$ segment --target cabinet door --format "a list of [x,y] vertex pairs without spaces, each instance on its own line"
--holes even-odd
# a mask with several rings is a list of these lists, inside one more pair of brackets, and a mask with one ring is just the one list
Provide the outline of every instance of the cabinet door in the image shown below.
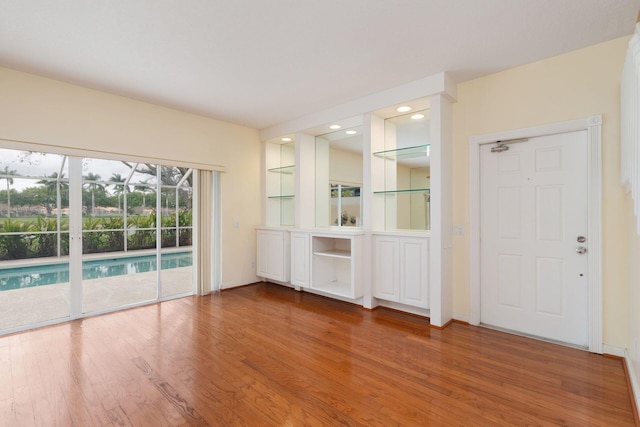
[[428,309],[428,244],[426,239],[400,238],[400,302],[405,304]]
[[284,232],[277,231],[259,230],[257,233],[257,276],[284,282],[288,280],[288,274],[285,274],[285,265],[289,265],[285,261],[285,251]]
[[374,275],[375,297],[390,301],[398,302],[400,297],[399,288],[399,242],[398,238],[383,236],[374,236],[375,244],[374,250],[375,252],[375,266]]
[[257,276],[266,278],[269,277],[269,268],[270,264],[269,255],[269,232],[258,230],[257,233]]
[[268,269],[269,277],[275,280],[284,281],[284,233],[276,231],[268,232],[268,242],[267,246],[268,252],[267,256],[268,262]]
[[309,263],[310,259],[309,234],[297,233],[291,233],[291,284],[304,287],[309,287],[310,285]]

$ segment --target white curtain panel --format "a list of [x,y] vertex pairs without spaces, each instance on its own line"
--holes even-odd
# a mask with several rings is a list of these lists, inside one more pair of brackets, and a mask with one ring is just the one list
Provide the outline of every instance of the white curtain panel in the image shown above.
[[212,289],[213,253],[212,249],[213,235],[213,210],[214,172],[205,170],[198,170],[198,222],[197,231],[198,235],[197,252],[198,256],[197,265],[197,295],[205,295],[210,293]]

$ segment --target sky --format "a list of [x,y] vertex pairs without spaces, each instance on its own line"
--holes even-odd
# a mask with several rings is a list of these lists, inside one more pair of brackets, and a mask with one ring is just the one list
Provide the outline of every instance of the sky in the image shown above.
[[[3,178],[5,170],[13,171],[20,176],[38,178],[33,179],[13,177],[11,188],[20,191],[28,187],[38,186],[37,181],[54,173],[59,173],[63,164],[62,173],[64,178],[68,178],[68,160],[62,155],[46,153],[30,152],[7,149],[0,149],[0,188],[6,189],[6,182]],[[99,175],[101,179],[108,180],[114,174],[119,174],[125,179],[132,170],[121,161],[87,158],[83,158],[83,176],[91,173]],[[154,178],[146,174],[136,174],[131,182],[137,183],[144,180],[150,183],[156,182]],[[113,190],[108,185],[107,190]]]

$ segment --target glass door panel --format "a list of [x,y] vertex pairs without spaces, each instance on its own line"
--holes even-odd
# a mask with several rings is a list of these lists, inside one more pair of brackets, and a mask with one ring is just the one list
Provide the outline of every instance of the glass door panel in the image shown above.
[[[87,313],[114,309],[156,299],[157,291],[156,258],[155,254],[156,234],[155,213],[139,207],[151,197],[148,185],[139,183],[145,174],[152,182],[154,170],[120,161],[86,158],[82,162],[83,166],[82,189],[83,212],[82,233],[82,312]],[[141,185],[144,191],[136,190]],[[132,182],[134,175],[139,178]]]
[[161,234],[162,238],[161,259],[161,298],[194,293],[193,274],[192,235],[193,227],[192,223],[193,215],[193,175],[191,169],[178,168],[163,166],[161,173],[162,180],[161,201]]
[[61,155],[6,149],[0,149],[0,331],[70,317],[69,251],[68,200],[68,166],[66,157]]

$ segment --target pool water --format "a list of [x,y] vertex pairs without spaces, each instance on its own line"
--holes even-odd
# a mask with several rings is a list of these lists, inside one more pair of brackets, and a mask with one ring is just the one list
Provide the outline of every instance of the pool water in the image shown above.
[[[59,283],[69,282],[69,263],[57,264],[4,269],[0,269],[0,291],[30,287],[49,285]],[[155,255],[128,257],[87,261],[83,262],[82,274],[83,280],[102,278],[123,275],[157,271],[157,261]],[[192,266],[192,252],[180,252],[161,255],[161,270]]]

